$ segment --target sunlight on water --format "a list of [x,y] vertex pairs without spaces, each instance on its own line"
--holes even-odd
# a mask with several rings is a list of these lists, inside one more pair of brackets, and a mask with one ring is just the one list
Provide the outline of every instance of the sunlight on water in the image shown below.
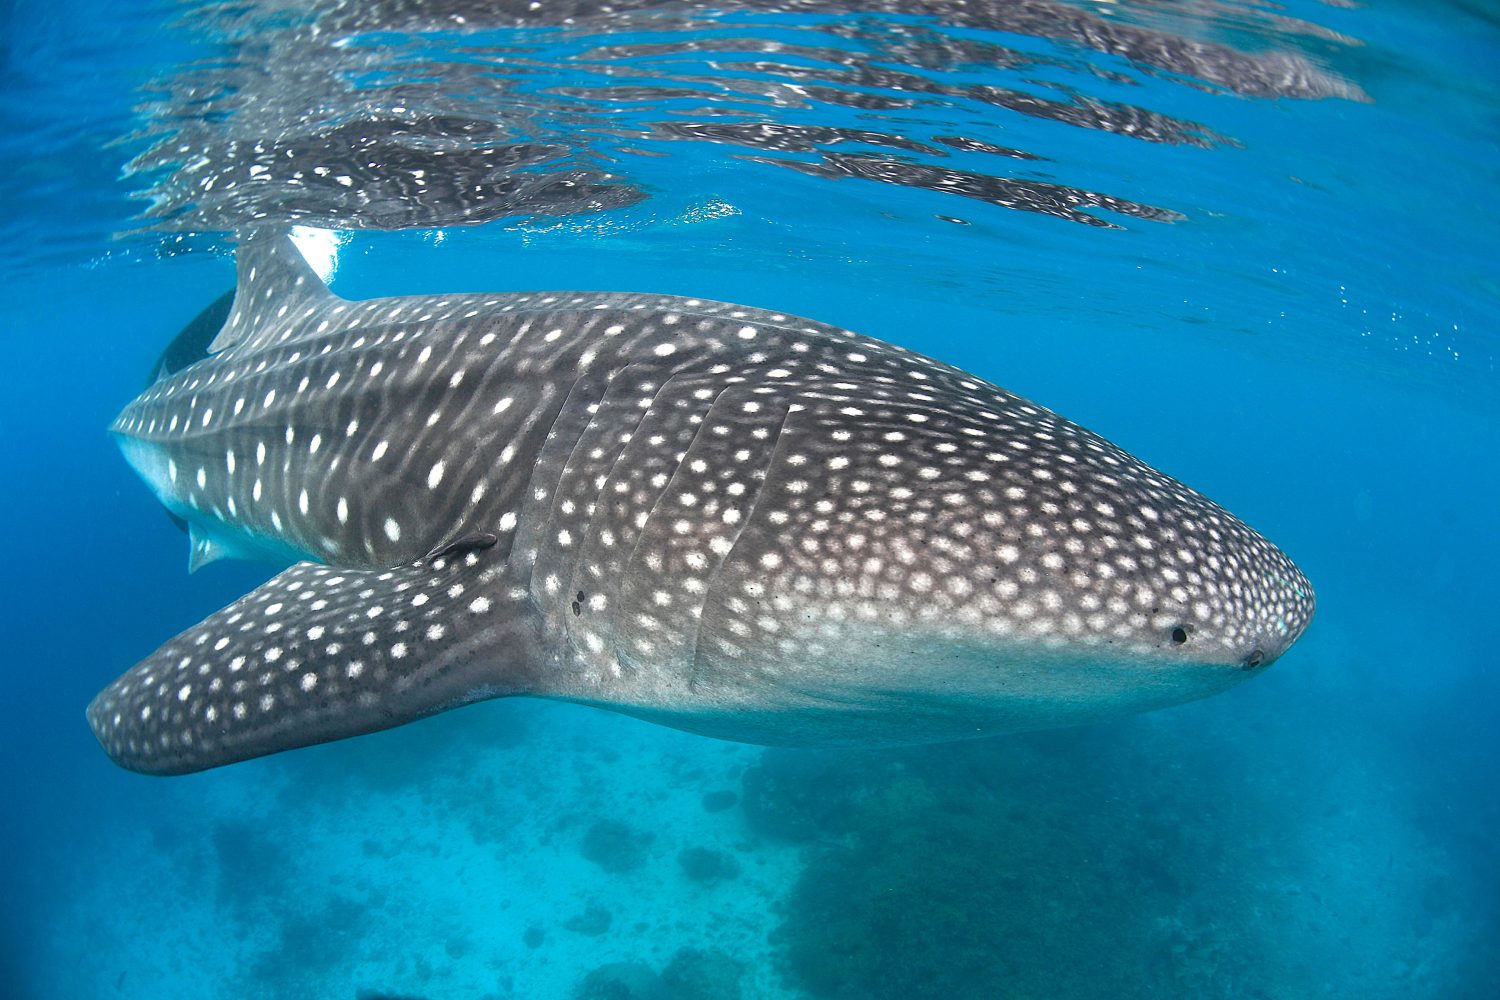
[[337,271],[339,250],[342,243],[347,241],[335,231],[299,226],[291,226],[289,233],[292,240],[308,263],[324,282],[330,282]]

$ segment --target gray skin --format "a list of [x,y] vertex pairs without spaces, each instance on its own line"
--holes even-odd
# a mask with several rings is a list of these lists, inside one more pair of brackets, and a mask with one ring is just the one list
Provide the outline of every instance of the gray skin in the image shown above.
[[331,294],[284,236],[263,232],[241,246],[235,306],[206,359],[161,379],[122,412],[112,428],[124,453],[170,511],[190,523],[194,566],[224,556],[301,560],[261,587],[168,642],[104,690],[87,711],[98,740],[120,765],[147,773],[181,773],[381,729],[486,697],[532,694],[596,705],[712,736],[759,743],[864,746],[939,741],[1081,722],[1208,696],[1262,670],[1297,640],[1314,612],[1311,585],[1281,550],[1209,500],[1058,415],[949,365],[828,325],[743,306],[656,295],[572,292],[404,297],[349,302]]

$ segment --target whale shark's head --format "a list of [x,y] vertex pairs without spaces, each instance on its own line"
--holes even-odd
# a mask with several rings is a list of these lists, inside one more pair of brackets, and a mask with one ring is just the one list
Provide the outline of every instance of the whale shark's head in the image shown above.
[[[1281,550],[1220,506],[1075,423],[955,370],[907,368],[908,380],[871,382],[852,392],[813,394],[788,418],[746,527],[714,579],[697,646],[697,678],[756,676],[756,683],[784,686],[809,703],[901,701],[888,736],[868,714],[846,716],[848,741],[902,740],[900,729],[926,716],[953,735],[1053,725],[1190,700],[1221,690],[1266,668],[1294,643],[1313,617],[1314,594],[1305,576]],[[764,719],[752,719],[744,734],[757,739]]]

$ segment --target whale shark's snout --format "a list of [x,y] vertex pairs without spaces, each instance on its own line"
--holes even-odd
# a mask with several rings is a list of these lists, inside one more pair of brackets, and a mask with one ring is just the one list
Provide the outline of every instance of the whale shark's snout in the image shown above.
[[113,424],[124,454],[192,534],[192,566],[228,555],[303,561],[168,642],[100,693],[88,711],[97,738],[121,765],[153,773],[180,773],[398,724],[480,698],[523,693],[595,704],[716,736],[772,744],[871,745],[926,742],[1080,722],[1211,695],[1265,668],[1298,639],[1314,612],[1313,590],[1287,555],[1223,508],[1086,429],[1015,394],[930,358],[821,323],[729,303],[629,293],[546,292],[347,301],[330,294],[286,239],[264,232],[242,247],[234,305],[202,361],[170,366]]

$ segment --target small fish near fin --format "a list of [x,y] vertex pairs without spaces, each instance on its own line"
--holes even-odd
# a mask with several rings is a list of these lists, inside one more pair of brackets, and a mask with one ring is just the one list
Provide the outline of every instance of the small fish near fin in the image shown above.
[[[348,570],[301,562],[162,646],[102,691],[87,709],[88,722],[105,751],[121,766],[149,774],[183,774],[294,748],[390,728],[471,701],[533,690],[526,676],[532,625],[518,602],[507,600],[479,580],[488,560],[427,559],[395,569]],[[509,650],[515,662],[497,662],[488,651]]]
[[237,254],[237,286],[228,318],[208,348],[211,354],[236,346],[261,347],[289,338],[294,327],[307,327],[307,320],[326,308],[343,301],[331,292],[283,230],[256,230],[244,238]]

